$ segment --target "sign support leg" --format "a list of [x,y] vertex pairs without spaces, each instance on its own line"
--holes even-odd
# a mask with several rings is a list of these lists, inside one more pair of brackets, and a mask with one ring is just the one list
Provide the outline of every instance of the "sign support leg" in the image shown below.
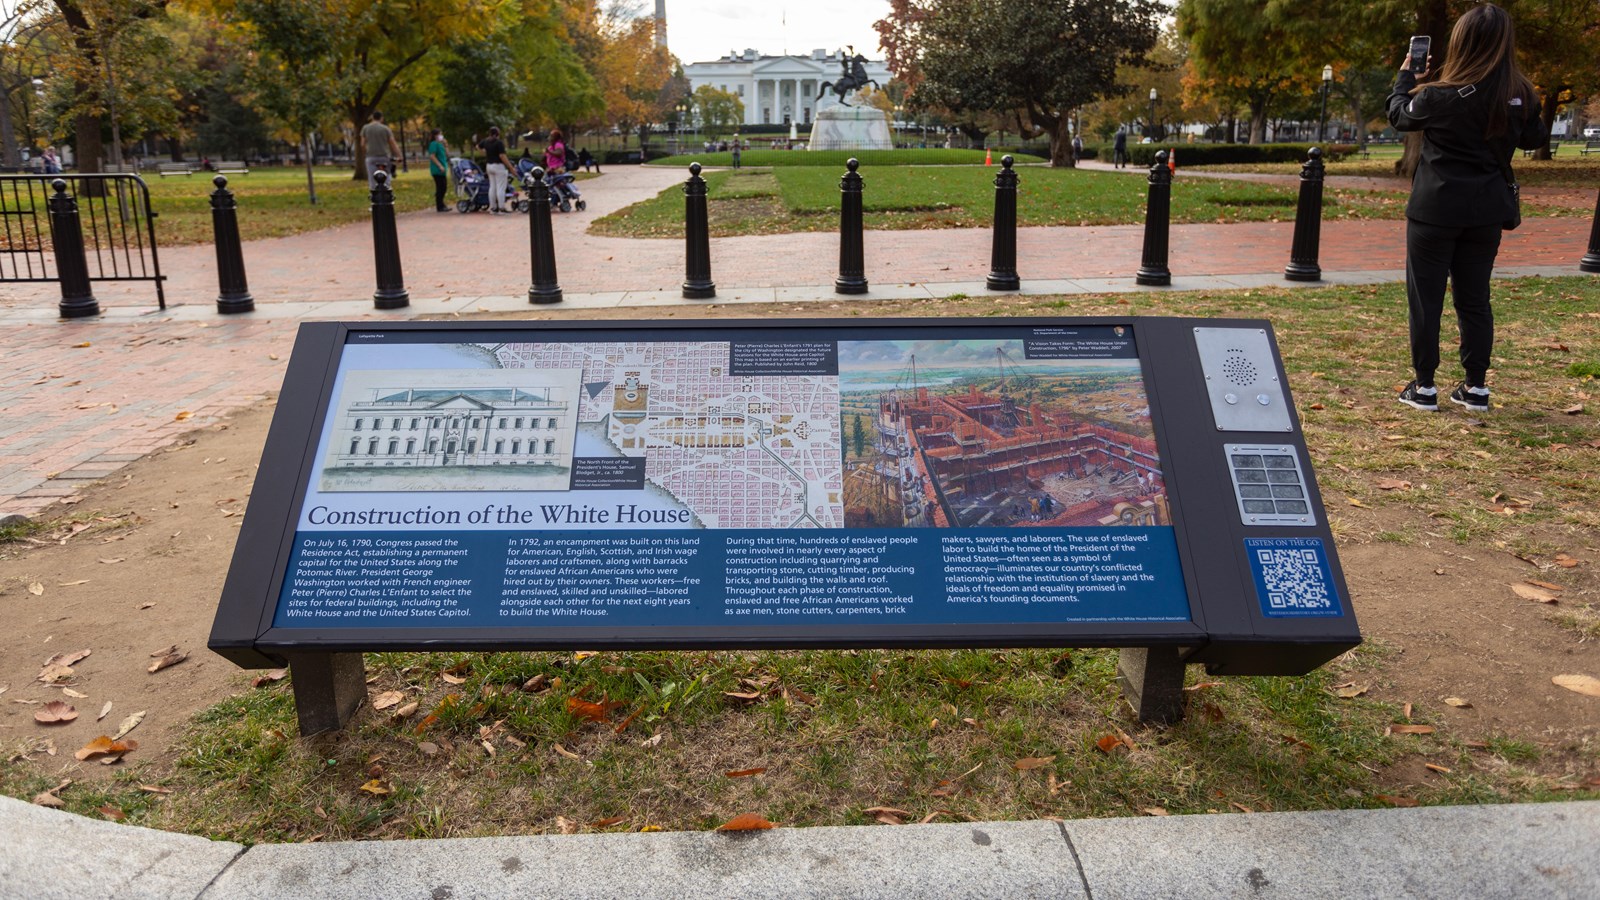
[[347,724],[366,697],[365,671],[362,653],[305,653],[287,655],[290,669],[300,732],[302,736],[340,730]]
[[1183,716],[1183,686],[1185,667],[1178,647],[1163,646],[1147,648],[1123,648],[1120,652],[1117,671],[1119,684],[1141,723],[1168,724],[1181,720]]

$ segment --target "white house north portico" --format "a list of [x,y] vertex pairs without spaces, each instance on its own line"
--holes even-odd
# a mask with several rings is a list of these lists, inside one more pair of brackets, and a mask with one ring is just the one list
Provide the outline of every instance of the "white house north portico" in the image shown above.
[[[693,90],[705,84],[735,94],[744,105],[744,124],[811,124],[818,110],[838,104],[838,98],[831,92],[819,100],[822,84],[840,78],[843,73],[840,62],[850,56],[844,49],[830,53],[819,48],[808,55],[766,56],[748,48],[741,54],[731,53],[717,60],[687,64],[683,68]],[[884,62],[869,59],[865,64],[867,75],[882,87],[891,76]]]

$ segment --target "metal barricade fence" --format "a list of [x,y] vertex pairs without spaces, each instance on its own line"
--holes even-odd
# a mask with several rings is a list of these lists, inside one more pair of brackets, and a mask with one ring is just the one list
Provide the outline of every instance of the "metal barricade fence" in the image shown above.
[[54,244],[47,201],[54,192],[51,184],[58,179],[64,180],[77,205],[90,281],[153,281],[160,307],[165,310],[164,277],[160,270],[149,191],[140,176],[123,173],[0,175],[0,284],[11,282],[55,282],[60,280],[53,251]]

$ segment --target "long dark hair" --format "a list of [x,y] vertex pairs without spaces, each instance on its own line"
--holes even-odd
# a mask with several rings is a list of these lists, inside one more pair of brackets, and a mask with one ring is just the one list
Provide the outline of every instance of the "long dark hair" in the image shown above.
[[1471,8],[1457,20],[1450,35],[1446,58],[1438,79],[1424,86],[1461,88],[1471,84],[1490,94],[1486,136],[1502,134],[1506,128],[1507,108],[1515,98],[1520,98],[1525,111],[1530,111],[1536,99],[1534,86],[1517,65],[1516,59],[1514,26],[1508,13],[1492,3],[1482,3]]

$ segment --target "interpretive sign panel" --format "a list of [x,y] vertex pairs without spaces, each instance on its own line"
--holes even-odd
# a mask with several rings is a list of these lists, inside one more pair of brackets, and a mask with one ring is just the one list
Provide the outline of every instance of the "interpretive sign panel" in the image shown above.
[[[426,648],[1088,645],[1189,647],[1192,659],[1231,671],[1305,671],[1359,640],[1293,412],[1264,323],[1206,322],[1204,353],[1192,319],[995,320],[830,323],[432,323],[302,326],[211,644],[243,665],[264,665],[294,652]],[[1239,392],[1292,427],[1260,435],[1220,427]],[[1244,442],[1274,448],[1281,470],[1226,451]],[[1208,364],[1240,385],[1206,386]],[[1274,502],[1268,525],[1242,515]]]

